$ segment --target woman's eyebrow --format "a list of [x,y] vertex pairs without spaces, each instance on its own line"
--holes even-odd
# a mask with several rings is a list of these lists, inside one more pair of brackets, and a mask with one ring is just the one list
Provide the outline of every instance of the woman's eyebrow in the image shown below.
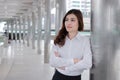
[[77,19],[75,18],[67,18],[66,16],[66,19]]
[[75,18],[70,18],[73,19],[77,19]]

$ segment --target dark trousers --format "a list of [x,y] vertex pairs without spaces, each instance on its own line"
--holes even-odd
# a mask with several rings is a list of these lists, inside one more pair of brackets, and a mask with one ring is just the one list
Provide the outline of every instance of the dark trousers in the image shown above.
[[75,76],[67,76],[63,74],[62,74],[56,70],[54,75],[53,76],[52,80],[81,80],[81,75]]

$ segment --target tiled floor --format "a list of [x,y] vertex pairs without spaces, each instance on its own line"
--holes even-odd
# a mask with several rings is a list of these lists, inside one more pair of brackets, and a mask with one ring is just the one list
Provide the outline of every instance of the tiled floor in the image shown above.
[[37,54],[36,50],[26,46],[26,45],[21,44],[17,42],[16,44],[16,42],[12,42],[8,47],[4,48],[3,47],[3,52],[1,53],[0,54],[2,54],[1,58],[2,60],[1,59],[0,70],[0,80],[50,80],[52,75],[53,75],[53,68],[51,68],[48,64],[44,64],[43,61],[43,54]]
[[[1,55],[0,58],[1,58],[0,65],[0,80],[51,80],[51,78],[53,74],[54,70],[53,68],[48,65],[50,64],[44,64],[43,60],[44,60],[43,54],[39,54],[36,52],[37,50],[30,48],[32,47],[27,47],[26,44],[21,43],[17,42],[15,42],[13,41],[12,43],[7,46],[9,47],[1,47],[0,50],[1,48],[0,55]],[[89,76],[88,72],[86,72],[84,77],[84,72],[83,75],[83,80],[88,80]]]

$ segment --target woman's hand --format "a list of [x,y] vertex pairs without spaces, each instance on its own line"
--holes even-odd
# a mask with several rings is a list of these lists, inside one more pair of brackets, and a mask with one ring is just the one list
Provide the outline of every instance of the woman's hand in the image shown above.
[[[61,57],[59,53],[58,52],[54,52],[55,56],[57,57]],[[61,66],[63,67],[58,67],[59,69],[64,70],[65,70],[65,66]]]
[[73,60],[75,65],[77,63],[81,60],[80,59],[76,58],[75,58]]
[[64,70],[65,70],[65,66],[61,67],[59,67],[59,69]]

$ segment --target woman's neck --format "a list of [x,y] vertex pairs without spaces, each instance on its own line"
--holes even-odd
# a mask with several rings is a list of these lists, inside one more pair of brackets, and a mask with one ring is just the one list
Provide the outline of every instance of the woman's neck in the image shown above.
[[77,34],[79,32],[69,32],[68,35],[69,39],[73,39]]

